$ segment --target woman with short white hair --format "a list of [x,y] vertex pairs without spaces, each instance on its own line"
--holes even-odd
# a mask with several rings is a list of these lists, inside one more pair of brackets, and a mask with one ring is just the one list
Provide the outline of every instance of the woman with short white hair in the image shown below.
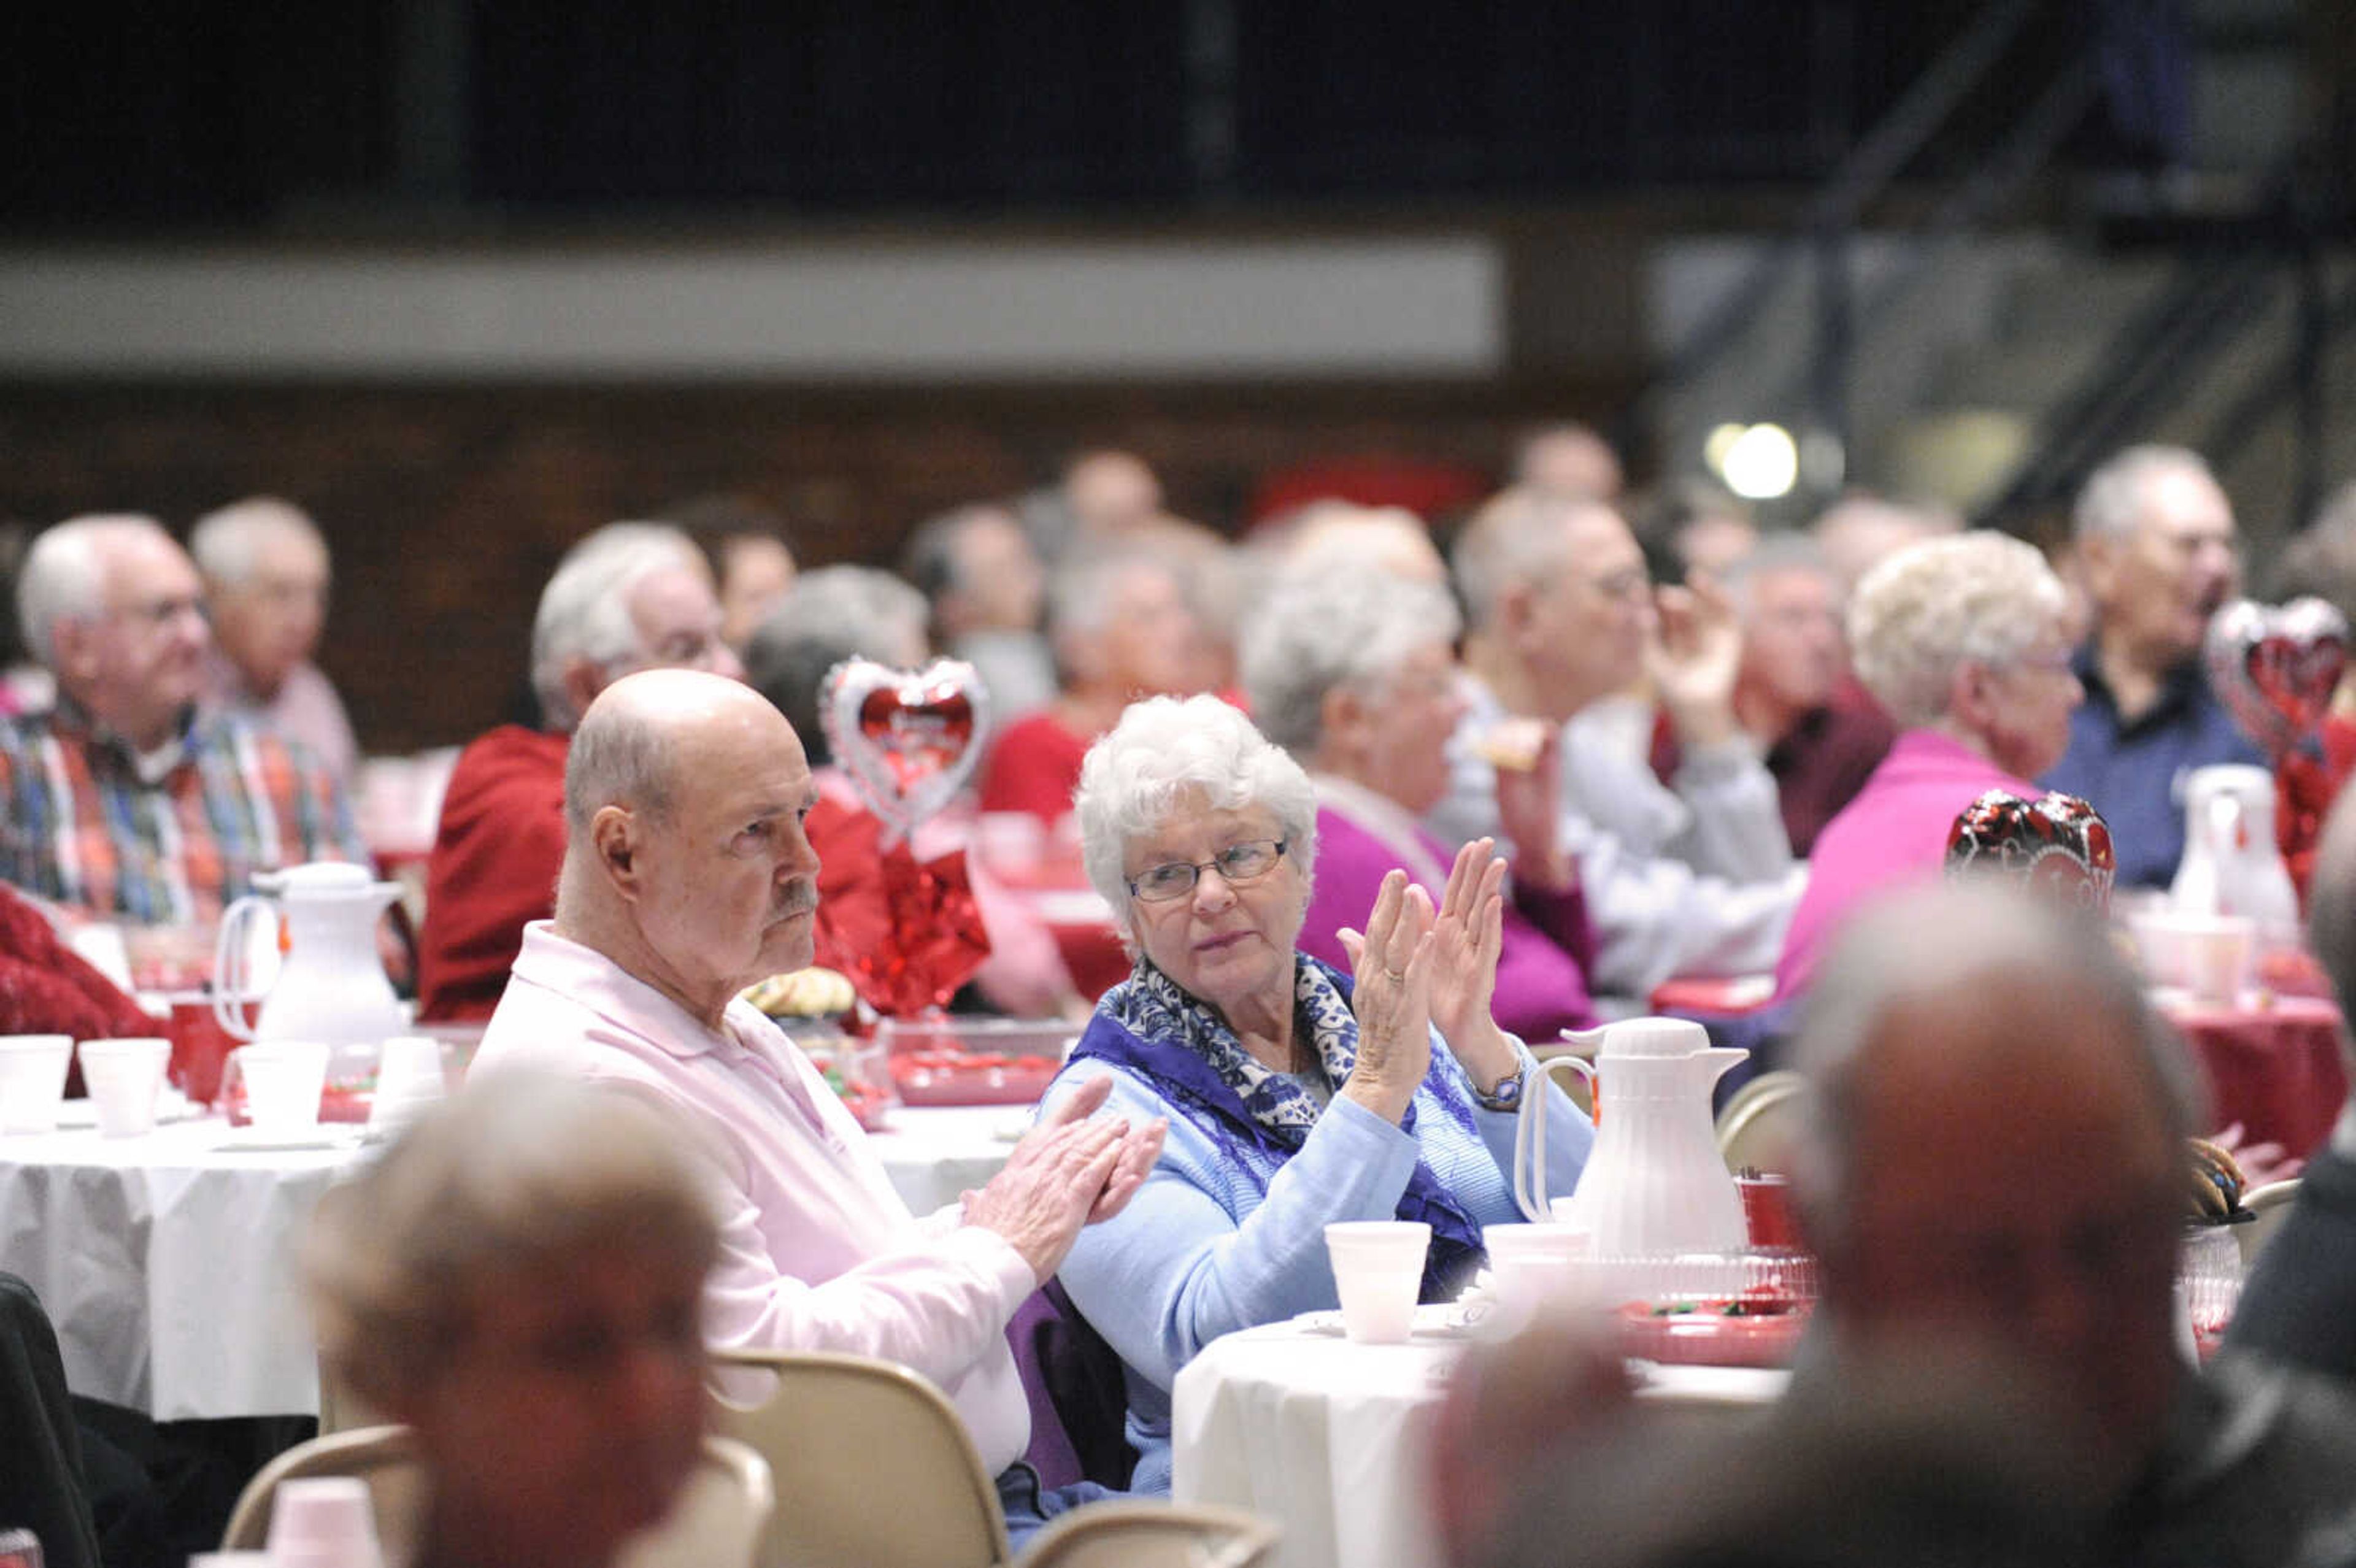
[[[1256,613],[1243,645],[1243,673],[1253,712],[1265,734],[1304,763],[1316,788],[1320,869],[1300,944],[1302,952],[1337,965],[1349,962],[1339,933],[1372,906],[1385,875],[1396,867],[1435,900],[1441,898],[1452,855],[1422,824],[1451,784],[1449,742],[1465,709],[1453,648],[1461,620],[1444,587],[1408,580],[1368,563],[1325,562],[1310,571],[1290,567]],[[1551,1040],[1565,1028],[1587,1028],[1595,1020],[1585,971],[1593,960],[1593,936],[1576,871],[1556,849],[1556,737],[1544,731],[1530,767],[1497,769],[1498,810],[1505,837],[1515,846],[1492,1011],[1501,1028],[1527,1039]]]
[[[1132,977],[1108,991],[1043,1104],[1051,1108],[1097,1077],[1112,1081],[1110,1112],[1138,1123],[1168,1118],[1162,1156],[1126,1209],[1085,1231],[1059,1271],[1065,1288],[1124,1360],[1136,1491],[1166,1492],[1170,1483],[1170,1386],[1180,1369],[1218,1335],[1339,1305],[1322,1232],[1332,1221],[1403,1219],[1431,1225],[1422,1298],[1448,1300],[1481,1262],[1483,1227],[1519,1220],[1511,1175],[1517,1107],[1525,1083],[1537,1090],[1527,1051],[1492,1019],[1505,868],[1479,839],[1458,854],[1438,901],[1397,869],[1385,878],[1346,973],[1296,951],[1318,858],[1315,791],[1303,769],[1223,700],[1159,699],[1135,704],[1086,757],[1077,803],[1085,864],[1137,958]],[[1572,1190],[1594,1136],[1585,1118],[1549,1085],[1548,1191]]]
[[2072,668],[2069,594],[2040,554],[2029,544],[1988,529],[1917,543],[1882,560],[1859,581],[1848,609],[1848,633],[1857,675],[1902,731],[1857,797],[1827,824],[1810,855],[1808,887],[1794,914],[1777,971],[1779,997],[1805,991],[1822,950],[1844,917],[1872,894],[1896,882],[1937,875],[1956,814],[1990,788],[2037,797],[2033,778],[2055,765],[2068,744],[2070,714],[2084,695]]

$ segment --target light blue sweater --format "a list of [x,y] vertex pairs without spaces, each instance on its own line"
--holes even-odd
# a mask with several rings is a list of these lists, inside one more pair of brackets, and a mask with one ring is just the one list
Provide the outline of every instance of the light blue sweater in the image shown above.
[[[1168,1114],[1171,1125],[1162,1156],[1142,1187],[1119,1215],[1085,1229],[1058,1275],[1073,1301],[1125,1361],[1129,1440],[1141,1455],[1130,1488],[1141,1494],[1167,1494],[1171,1486],[1170,1388],[1178,1371],[1218,1335],[1339,1306],[1323,1235],[1329,1221],[1391,1219],[1419,1158],[1483,1225],[1520,1221],[1510,1177],[1516,1117],[1475,1108],[1476,1140],[1443,1110],[1427,1085],[1417,1092],[1415,1136],[1337,1095],[1296,1154],[1281,1164],[1239,1140],[1240,1162],[1170,1107],[1145,1080],[1101,1060],[1078,1060],[1067,1066],[1043,1097],[1043,1112],[1096,1076],[1114,1081],[1108,1111],[1138,1122]],[[1547,1186],[1554,1198],[1571,1192],[1593,1144],[1593,1127],[1559,1089],[1548,1086]],[[1451,1074],[1469,1101],[1461,1070],[1435,1030],[1432,1074]],[[1526,1083],[1539,1082],[1526,1057]]]

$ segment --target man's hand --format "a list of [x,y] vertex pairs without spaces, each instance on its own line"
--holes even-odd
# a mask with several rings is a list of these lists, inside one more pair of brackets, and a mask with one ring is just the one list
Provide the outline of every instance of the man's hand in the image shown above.
[[1084,1224],[1117,1214],[1141,1184],[1159,1154],[1167,1123],[1160,1118],[1134,1131],[1123,1117],[1092,1118],[1109,1094],[1111,1081],[1099,1078],[1084,1084],[1018,1143],[1004,1168],[984,1188],[963,1195],[963,1221],[996,1232],[1023,1257],[1041,1284],[1053,1277]]
[[1526,884],[1550,891],[1567,891],[1575,875],[1568,856],[1559,848],[1561,728],[1547,725],[1531,765],[1526,769],[1496,768],[1494,792],[1501,833],[1515,846],[1514,874]]
[[1669,715],[1681,742],[1689,745],[1709,745],[1731,738],[1738,731],[1730,703],[1740,660],[1743,635],[1730,603],[1715,590],[1696,584],[1686,588],[1665,587],[1657,592],[1658,628],[1646,651],[1646,667],[1657,699]]

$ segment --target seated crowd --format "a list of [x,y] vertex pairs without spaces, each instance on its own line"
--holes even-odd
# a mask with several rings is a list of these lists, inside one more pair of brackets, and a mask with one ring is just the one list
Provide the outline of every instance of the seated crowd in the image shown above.
[[[2179,1362],[2168,1322],[2181,1147],[2202,1115],[2188,1068],[2100,926],[1978,888],[1934,891],[1955,816],[1988,789],[2077,793],[2110,821],[2121,888],[2165,886],[2183,851],[2181,772],[2263,757],[2208,687],[2199,656],[2207,619],[2240,584],[2232,507],[2196,454],[2136,447],[2087,482],[2069,563],[1931,511],[1851,496],[1805,535],[1762,536],[1730,498],[1694,491],[1624,510],[1610,447],[1576,427],[1548,431],[1441,552],[1412,513],[1322,502],[1234,544],[1167,515],[1151,471],[1125,453],[1087,454],[1047,496],[945,511],[907,540],[904,571],[797,562],[771,516],[722,497],[582,539],[547,581],[529,633],[535,718],[475,738],[448,776],[412,945],[421,1018],[484,1025],[468,1092],[327,1209],[307,1259],[327,1363],[414,1429],[431,1484],[418,1561],[599,1561],[669,1498],[692,1456],[706,1349],[850,1349],[907,1365],[942,1388],[970,1432],[1017,1541],[1104,1485],[1044,1486],[1009,1325],[1052,1283],[1119,1360],[1133,1491],[1170,1488],[1173,1381],[1215,1338],[1338,1304],[1322,1227],[1394,1216],[1431,1224],[1423,1299],[1451,1300],[1483,1264],[1484,1228],[1518,1222],[1514,1145],[1524,1095],[1543,1096],[1551,1192],[1575,1188],[1596,1135],[1532,1057],[1564,1030],[1644,1010],[1667,983],[1773,975],[1773,1017],[1815,1093],[1796,1190],[1825,1276],[1822,1342],[1783,1413],[1794,1456],[1841,1452],[1840,1387],[1892,1392],[1892,1349],[1921,1342],[2000,1360],[2075,1491],[2027,1530],[2049,1545],[2083,1528],[2119,1562],[2290,1561],[2356,1526],[2352,1340],[2356,1106],[2319,1156],[2290,1233],[2313,1239],[2253,1284],[2246,1351],[2199,1374]],[[354,826],[352,731],[314,655],[329,578],[320,531],[289,503],[255,497],[204,517],[186,550],[147,517],[78,517],[36,539],[16,570],[22,638],[48,681],[14,685],[0,727],[0,896],[55,923],[204,930],[261,870],[368,854]],[[936,1213],[913,1214],[828,1078],[742,993],[769,976],[856,957],[834,924],[892,837],[830,747],[824,679],[846,657],[914,668],[937,651],[981,672],[995,728],[967,795],[911,836],[926,858],[964,850],[990,952],[958,1006],[1076,1022],[1079,1040],[998,1176]],[[1498,1397],[1511,1467],[1474,1475],[1471,1450],[1438,1460],[1463,1560],[1555,1561],[1537,1500],[1569,1476],[1601,1514],[1645,1491],[1602,1375],[1572,1381],[1596,1409]],[[489,1398],[532,1345],[573,1334],[647,1360],[626,1415],[583,1424],[533,1472],[542,1495],[492,1496],[480,1466],[533,1406]],[[1129,973],[1090,997],[1055,933],[982,851],[1008,823],[1099,896]],[[2345,1001],[2356,985],[2356,808],[2335,817],[2315,873],[2315,942]],[[1965,1488],[2017,1483],[1965,1413],[1950,1434],[1868,1400]],[[1731,1501],[1695,1515],[1692,1561],[1751,1528]]]

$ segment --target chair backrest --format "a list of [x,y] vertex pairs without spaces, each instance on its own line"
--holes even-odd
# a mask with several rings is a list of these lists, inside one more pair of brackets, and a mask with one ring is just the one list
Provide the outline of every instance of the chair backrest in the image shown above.
[[904,1366],[871,1358],[827,1351],[715,1351],[713,1360],[732,1390],[766,1373],[772,1385],[760,1403],[747,1407],[719,1400],[713,1425],[756,1449],[771,1467],[776,1499],[760,1558],[765,1568],[988,1568],[1008,1562],[1011,1552],[996,1488],[955,1408],[935,1384]]
[[1276,1525],[1249,1511],[1209,1505],[1137,1500],[1089,1503],[1058,1518],[1034,1537],[1017,1568],[1257,1568],[1271,1560],[1280,1532]]
[[1729,1169],[1737,1171],[1746,1168],[1788,1173],[1798,1139],[1802,1095],[1806,1083],[1797,1072],[1781,1070],[1762,1073],[1743,1084],[1729,1101],[1716,1122],[1718,1142]]
[[[224,1551],[265,1550],[275,1490],[284,1480],[316,1476],[354,1476],[368,1484],[387,1562],[401,1563],[413,1559],[426,1501],[426,1479],[406,1427],[377,1426],[340,1432],[301,1444],[273,1459],[248,1483],[232,1513],[221,1544]],[[774,1502],[766,1467],[755,1451],[732,1439],[706,1437],[700,1460],[666,1520],[626,1542],[616,1560],[616,1568],[751,1568]]]
[[358,1477],[369,1485],[380,1536],[389,1561],[408,1559],[425,1501],[425,1479],[406,1427],[385,1425],[348,1429],[299,1444],[271,1459],[246,1485],[231,1514],[221,1542],[222,1551],[264,1551],[275,1493],[281,1482],[300,1477],[336,1476]]
[[2295,1178],[2257,1187],[2244,1195],[2243,1205],[2255,1216],[2254,1221],[2231,1228],[2241,1253],[2242,1264],[2245,1275],[2288,1216],[2300,1189],[2301,1181]]

